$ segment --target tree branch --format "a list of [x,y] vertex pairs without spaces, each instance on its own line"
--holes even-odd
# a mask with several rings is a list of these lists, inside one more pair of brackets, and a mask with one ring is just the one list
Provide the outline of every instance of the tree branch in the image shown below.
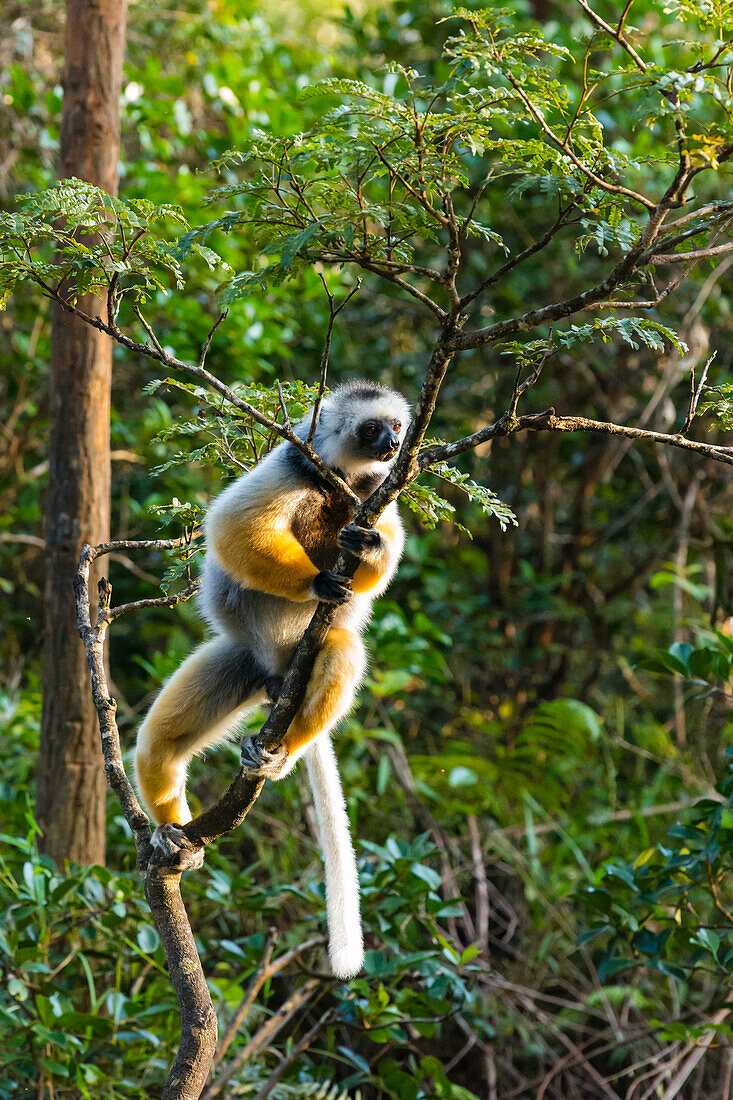
[[[326,482],[339,493],[344,500],[353,506],[358,506],[362,501],[340,477],[327,466],[308,443],[300,439],[291,428],[272,419],[244,400],[202,366],[188,363],[166,352],[154,336],[151,329],[137,309],[136,313],[153,341],[153,346],[138,342],[125,335],[115,324],[106,323],[99,318],[91,316],[69,302],[57,290],[45,283],[36,275],[35,280],[43,289],[45,293],[67,311],[77,316],[94,328],[105,333],[130,350],[173,369],[198,378],[224,397],[229,403],[267,429],[288,442],[306,456]],[[224,315],[222,315],[209,333],[202,354],[204,359],[211,336]]]
[[438,319],[442,323],[447,319],[447,313],[434,300],[399,276],[390,271],[382,270],[379,265],[380,261],[374,261],[360,253],[355,252],[341,255],[327,253],[322,256],[323,262],[352,263],[392,283],[426,306]]
[[593,11],[585,0],[576,0],[582,8],[593,22],[617,41],[622,48],[630,55],[641,72],[647,72],[647,65],[626,39],[623,34],[623,17],[615,29],[605,22],[597,13]]
[[199,582],[194,582],[185,589],[175,595],[144,599],[110,608],[104,612],[104,617],[108,623],[114,621],[122,615],[134,611],[156,607],[172,607],[191,598],[199,590]]
[[557,148],[596,186],[609,193],[623,195],[642,205],[651,212],[655,210],[655,203],[643,195],[620,185],[613,184],[599,176],[585,165],[572,150],[567,142],[563,142],[554,132],[545,120],[543,115],[534,104],[524,90],[520,83],[511,72],[505,70],[504,75],[539,126],[542,131]]
[[[421,453],[418,460],[420,469],[426,469],[435,463],[449,460],[496,437],[509,435],[519,431],[556,431],[571,432],[580,431],[619,436],[652,442],[694,452],[714,460],[733,466],[733,447],[726,447],[687,439],[683,433],[669,434],[608,422],[598,421],[579,416],[557,416],[552,408],[541,412],[514,417],[509,411],[492,424],[455,442],[429,448]],[[687,423],[682,431],[689,430]]]
[[359,279],[338,307],[334,305],[334,297],[329,290],[325,279],[321,273],[320,278],[327,296],[329,311],[329,318],[325,340],[320,362],[319,373],[319,387],[313,410],[307,441],[308,445],[312,445],[317,426],[320,409],[325,390],[329,355],[332,335],[336,319],[351,299],[358,291],[361,284]]
[[509,272],[544,248],[564,225],[567,217],[572,211],[575,205],[574,201],[561,210],[555,221],[541,238],[507,261],[490,276],[485,279],[472,291],[462,297],[460,304],[463,309]]
[[205,339],[200,355],[199,362],[199,369],[203,369],[210,344],[216,330],[223,320],[227,317],[228,311],[224,310],[219,316],[211,328]]
[[721,245],[685,253],[655,254],[651,255],[646,262],[652,264],[667,264],[682,263],[690,261],[695,261],[719,255],[733,251],[733,242],[729,242]]
[[709,368],[715,357],[718,352],[714,352],[705,363],[699,382],[696,387],[695,382],[694,363],[690,370],[690,397],[688,410],[686,418],[680,434],[684,436],[689,430],[694,420],[696,413],[700,397],[705,384]]
[[[138,868],[144,875],[145,893],[165,953],[171,979],[178,998],[181,1015],[181,1043],[162,1093],[162,1100],[197,1100],[204,1085],[216,1046],[217,1021],[180,890],[181,871],[159,864],[151,855],[149,822],[125,773],[115,715],[116,702],[110,697],[105,672],[103,651],[108,624],[114,616],[110,611],[111,587],[104,577],[99,583],[99,605],[95,625],[91,624],[88,584],[90,566],[97,557],[114,549],[131,548],[130,542],[112,542],[96,547],[84,546],[74,582],[79,633],[84,644],[91,678],[93,699],[99,720],[105,776],[118,798],[135,840]],[[146,548],[161,548],[180,543],[181,539],[139,543]]]
[[568,299],[548,305],[537,310],[531,310],[517,317],[496,323],[485,328],[456,334],[452,337],[450,346],[453,351],[473,349],[505,338],[518,332],[531,330],[539,325],[551,323],[580,311],[604,298],[623,282],[637,267],[641,256],[646,252],[656,238],[666,215],[672,204],[672,199],[669,191],[651,212],[646,226],[635,246],[620,260],[606,278],[593,288]]

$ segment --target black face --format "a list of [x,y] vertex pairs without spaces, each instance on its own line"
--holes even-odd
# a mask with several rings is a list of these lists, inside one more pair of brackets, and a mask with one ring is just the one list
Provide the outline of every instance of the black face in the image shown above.
[[398,420],[368,419],[358,426],[357,433],[357,450],[360,456],[384,461],[393,457],[399,449],[400,443],[399,433],[402,425]]

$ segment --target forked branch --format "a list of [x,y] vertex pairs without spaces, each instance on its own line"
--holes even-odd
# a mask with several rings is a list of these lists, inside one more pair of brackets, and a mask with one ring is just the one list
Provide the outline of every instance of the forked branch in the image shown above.
[[[115,715],[116,704],[109,694],[103,659],[104,642],[109,624],[122,614],[140,607],[172,605],[191,594],[193,585],[183,594],[112,608],[110,582],[102,579],[96,620],[92,626],[88,586],[90,565],[100,556],[115,551],[148,548],[162,549],[180,545],[180,540],[108,543],[95,547],[84,545],[75,580],[78,626],[87,654],[93,697],[99,720],[106,777],[118,797],[135,839],[139,867],[144,874],[146,895],[165,953],[181,1010],[181,1044],[162,1094],[163,1100],[197,1100],[205,1084],[216,1048],[217,1029],[216,1018],[180,891],[181,865],[167,863],[164,854],[150,845],[150,823],[124,770]],[[420,473],[416,461],[451,356],[440,339],[430,362],[413,421],[406,435],[403,457],[395,466],[384,486],[359,507],[354,521],[367,527],[373,524],[384,508]],[[303,698],[312,668],[336,609],[333,604],[320,603],[297,650],[278,699],[257,738],[270,750],[281,743]],[[183,829],[192,849],[199,849],[235,827],[244,819],[261,791],[264,781],[248,779],[242,768],[219,802]],[[335,570],[351,578],[360,562],[354,556],[342,551]],[[309,984],[298,996],[302,998],[313,987]]]
[[112,337],[115,341],[132,351],[180,372],[197,378],[225,398],[230,404],[278,437],[285,440],[306,456],[326,482],[334,488],[347,503],[357,507],[361,500],[339,476],[326,465],[308,443],[297,435],[289,424],[283,424],[271,418],[240,397],[203,366],[209,346],[215,330],[226,315],[222,313],[211,329],[202,348],[199,364],[195,365],[179,359],[165,350],[155,336],[153,330],[136,307],[135,312],[151,339],[151,344],[135,341],[124,333],[116,324],[88,314],[65,298],[58,289],[51,286],[35,275],[35,281],[41,285],[44,293],[68,312],[78,317],[94,328]]

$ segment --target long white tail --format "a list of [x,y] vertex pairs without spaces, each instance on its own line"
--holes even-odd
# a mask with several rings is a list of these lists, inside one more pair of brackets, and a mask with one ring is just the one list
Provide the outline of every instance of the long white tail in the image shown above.
[[329,941],[329,956],[332,970],[337,977],[346,979],[355,976],[362,967],[364,954],[360,909],[358,875],[346,809],[335,755],[330,735],[324,732],[313,740],[304,754],[317,817],[324,857]]

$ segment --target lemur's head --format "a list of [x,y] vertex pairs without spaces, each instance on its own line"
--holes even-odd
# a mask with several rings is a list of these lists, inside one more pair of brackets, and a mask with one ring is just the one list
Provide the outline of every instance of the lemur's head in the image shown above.
[[[385,476],[401,445],[410,419],[409,405],[401,395],[378,384],[364,381],[356,381],[339,387],[323,400],[313,443],[315,450],[329,466],[341,469],[346,476],[382,472]],[[303,422],[307,431],[311,422],[311,415],[307,414]]]

